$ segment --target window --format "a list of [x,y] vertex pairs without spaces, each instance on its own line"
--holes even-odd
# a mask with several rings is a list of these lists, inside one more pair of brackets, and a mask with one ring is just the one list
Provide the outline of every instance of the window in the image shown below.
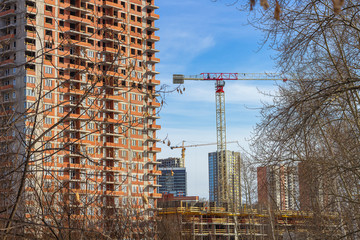
[[122,151],[121,153],[122,157],[126,157],[127,156],[127,152],[126,151]]
[[45,22],[48,24],[52,24],[52,19],[50,18],[45,18]]
[[25,93],[24,91],[25,96],[35,96],[35,93],[33,89],[25,89]]
[[132,140],[132,146],[136,146],[136,140]]
[[58,159],[58,163],[63,163],[63,159],[64,160],[62,156],[59,156]]
[[51,156],[46,156],[44,159],[44,160],[46,163],[50,163],[51,161]]
[[46,5],[45,10],[48,11],[52,12],[52,6],[50,6]]
[[52,118],[47,117],[46,116],[44,120],[45,124],[52,124]]
[[[45,67],[45,73],[50,74],[52,74],[52,67],[46,66]],[[50,84],[50,86],[51,86],[51,85]]]
[[94,148],[93,147],[89,147],[88,150],[89,155],[90,154],[94,154]]
[[52,93],[51,92],[47,92],[45,95],[45,98],[48,99],[52,99]]
[[59,113],[64,113],[64,107],[63,106],[59,106]]
[[45,111],[51,111],[52,107],[50,104],[46,104],[44,105],[45,107]]
[[94,58],[94,51],[88,50],[88,57],[93,58]]
[[[48,79],[45,79],[45,86],[47,86],[51,87],[52,85],[52,80]],[[51,70],[50,73],[52,72]],[[45,68],[46,70],[46,67]],[[52,68],[51,69],[52,71]]]
[[64,171],[61,167],[58,171],[58,176],[64,176]]
[[[51,186],[51,181],[47,180],[45,180],[44,183],[44,188],[50,188]],[[46,173],[46,175],[50,175],[49,169],[45,169]]]
[[[52,36],[52,31],[50,30],[46,30],[45,33],[45,35],[53,37]],[[61,38],[61,34],[63,35],[63,33],[62,33],[60,34],[59,35]]]
[[45,48],[50,49],[52,48],[52,43],[48,42],[45,42]]

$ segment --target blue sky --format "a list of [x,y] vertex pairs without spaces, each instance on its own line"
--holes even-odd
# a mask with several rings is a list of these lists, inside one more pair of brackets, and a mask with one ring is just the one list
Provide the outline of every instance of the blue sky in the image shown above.
[[[227,6],[225,1],[214,2],[210,0],[157,0],[155,4],[160,7],[157,11],[161,18],[156,23],[160,30],[156,33],[161,38],[155,47],[161,51],[157,54],[161,61],[157,66],[158,78],[162,84],[172,86],[172,74],[176,73],[188,75],[199,74],[203,72],[235,72],[252,73],[275,72],[275,64],[271,57],[274,53],[265,47],[259,50],[259,43],[262,38],[262,33],[247,25],[247,13],[241,12],[232,6]],[[187,140],[187,144],[208,143],[216,142],[215,94],[213,82],[186,81],[184,86],[186,89],[183,95],[175,93],[167,95],[164,106],[160,113],[162,130],[157,133],[160,139],[168,137],[173,145],[180,145],[182,140]],[[270,101],[272,99],[263,95],[258,91],[269,92],[274,92],[276,87],[274,82],[262,81],[227,81],[225,87],[227,131],[227,141],[239,141],[243,148],[248,149],[248,140],[255,125],[259,120],[259,109],[264,101]],[[208,152],[216,151],[216,145],[211,146],[191,148],[186,149],[186,164],[188,175],[188,194],[208,198],[208,165],[207,156]],[[180,157],[180,149],[172,150],[164,144],[158,143],[162,150],[157,158]],[[239,152],[240,148],[235,144],[229,144],[227,149]]]

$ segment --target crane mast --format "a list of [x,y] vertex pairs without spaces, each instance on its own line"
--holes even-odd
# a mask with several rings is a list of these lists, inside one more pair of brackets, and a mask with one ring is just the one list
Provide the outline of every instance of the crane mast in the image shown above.
[[214,196],[217,201],[223,203],[228,203],[228,199],[226,198],[226,194],[227,190],[226,189],[228,186],[226,177],[227,163],[225,155],[226,153],[226,130],[225,107],[225,94],[223,89],[225,85],[224,80],[216,80],[215,86],[216,90],[215,96],[216,100],[216,118],[217,140],[217,153],[218,165],[213,169],[217,169],[218,173],[218,177],[222,176],[222,181],[217,183],[218,187],[217,192],[216,190]]
[[[278,80],[287,81],[287,79],[277,74],[269,73],[202,73],[198,75],[185,76],[181,74],[173,74],[173,84],[183,84],[185,80],[208,81],[215,81],[216,114],[217,145],[217,161],[212,162],[217,166],[211,166],[215,169],[217,169],[217,178],[215,181],[214,185],[217,189],[214,193],[215,201],[220,205],[230,206],[230,204],[234,202],[234,199],[229,199],[231,190],[234,194],[234,189],[228,189],[233,185],[229,182],[234,180],[232,176],[228,176],[227,172],[229,167],[226,157],[226,130],[225,107],[225,94],[224,92],[225,80]],[[234,204],[231,210],[235,210]]]

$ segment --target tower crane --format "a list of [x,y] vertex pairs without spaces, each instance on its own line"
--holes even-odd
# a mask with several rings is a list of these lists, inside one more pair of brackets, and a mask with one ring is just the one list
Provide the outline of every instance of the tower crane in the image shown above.
[[226,204],[227,205],[232,202],[228,197],[227,193],[231,190],[228,188],[227,181],[226,177],[227,165],[225,157],[226,153],[226,131],[225,108],[225,94],[224,92],[225,80],[272,80],[270,81],[278,80],[287,81],[287,79],[277,74],[267,73],[202,73],[198,75],[193,75],[187,76],[180,74],[173,74],[173,84],[184,84],[184,80],[207,81],[215,81],[216,110],[217,149],[217,168],[218,180],[221,180],[217,185],[217,191],[215,191],[215,198],[217,203],[221,205]]
[[[183,160],[185,164],[185,152],[186,148],[191,147],[207,146],[210,145],[217,145],[216,141],[215,143],[210,143],[200,144],[186,145],[185,147],[185,141],[182,141],[182,145],[178,146],[170,146],[171,149],[181,148],[181,157]],[[226,144],[235,143],[237,143],[239,145],[238,141],[228,141],[230,142],[226,142]]]

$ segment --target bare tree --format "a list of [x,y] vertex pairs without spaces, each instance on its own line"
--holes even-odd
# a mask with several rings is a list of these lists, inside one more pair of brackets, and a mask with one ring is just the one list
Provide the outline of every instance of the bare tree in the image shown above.
[[[273,103],[266,105],[262,111],[263,121],[258,125],[253,145],[257,160],[265,165],[282,164],[299,165],[300,209],[314,212],[311,235],[317,237],[356,239],[359,237],[359,172],[359,106],[359,64],[357,60],[359,53],[359,6],[356,1],[345,1],[341,12],[334,10],[334,1],[311,1],[291,2],[279,1],[283,13],[276,22],[271,13],[262,12],[249,20],[254,26],[263,30],[266,36],[265,41],[278,51],[278,65],[281,72],[293,75],[299,80],[279,86],[279,91],[275,93]],[[326,229],[332,220],[336,229]]]
[[[17,18],[8,18],[16,24],[24,25],[25,35],[24,39],[25,57],[13,55],[14,46],[12,40],[23,37],[18,31],[13,37],[1,38],[2,57],[13,64],[0,63],[2,81],[5,91],[1,96],[0,135],[1,147],[0,188],[0,236],[4,239],[34,238],[53,239],[80,239],[97,238],[102,239],[153,238],[156,230],[154,215],[156,190],[150,193],[149,189],[153,190],[158,172],[152,156],[157,151],[155,130],[160,128],[155,123],[159,109],[162,104],[160,92],[155,90],[154,65],[143,60],[141,51],[130,55],[125,51],[132,43],[125,41],[123,37],[128,34],[126,25],[120,23],[112,28],[97,24],[92,34],[77,34],[83,31],[84,24],[58,21],[49,17],[49,24],[58,26],[61,32],[44,31],[37,28],[37,21],[44,21],[44,16],[38,14],[39,9],[34,1],[24,1],[24,6],[14,6],[13,1],[2,1],[1,5],[2,13],[10,10],[18,13]],[[94,38],[112,39],[97,47],[97,51],[88,51],[87,46],[95,46]],[[85,19],[78,10],[74,16],[86,21],[94,21],[95,15],[89,14]],[[50,6],[44,10],[54,18],[54,9]],[[130,148],[135,144],[139,147],[137,151]],[[25,77],[24,82],[18,80],[21,75]],[[138,46],[146,43],[142,38]],[[144,134],[145,138],[133,137]],[[86,9],[89,12],[97,10]]]

